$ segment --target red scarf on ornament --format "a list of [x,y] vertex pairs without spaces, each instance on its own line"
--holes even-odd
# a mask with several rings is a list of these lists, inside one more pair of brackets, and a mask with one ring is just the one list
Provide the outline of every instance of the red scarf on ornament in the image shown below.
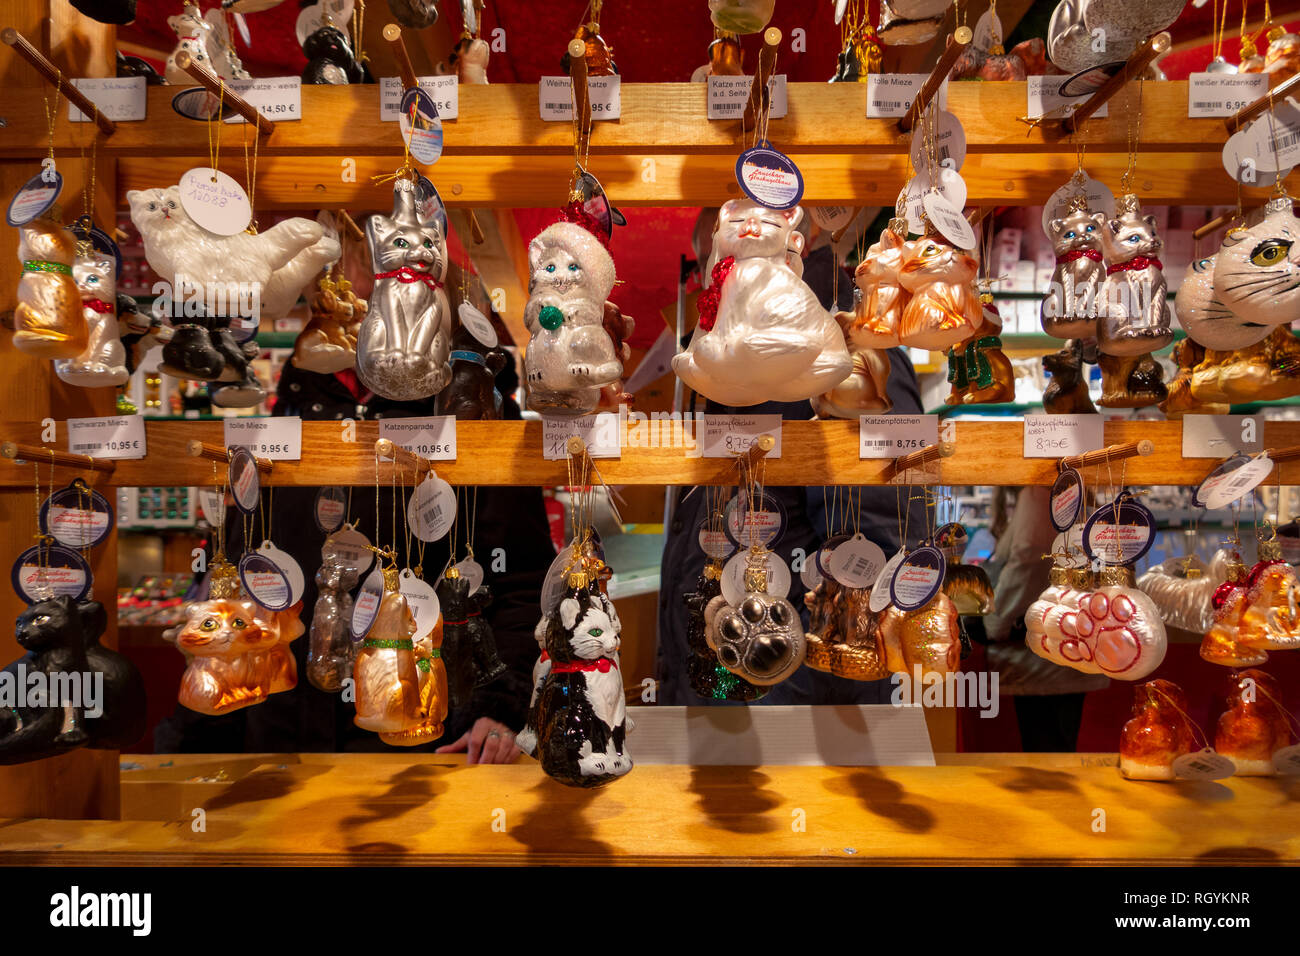
[[729,256],[715,264],[711,273],[710,286],[702,292],[697,301],[697,309],[699,316],[699,328],[706,332],[711,331],[715,324],[719,305],[722,286],[735,264],[735,257]]
[[1142,270],[1153,265],[1157,270],[1163,271],[1163,266],[1160,260],[1154,257],[1138,256],[1127,262],[1114,264],[1107,267],[1107,275],[1111,275],[1117,272]]

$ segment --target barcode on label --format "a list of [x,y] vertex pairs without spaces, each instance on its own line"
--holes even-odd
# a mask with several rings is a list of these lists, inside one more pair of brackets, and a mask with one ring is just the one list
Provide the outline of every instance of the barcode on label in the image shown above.
[[939,148],[938,153],[941,160],[949,159],[951,155],[950,149],[946,146],[944,146]]
[[73,444],[71,449],[75,452],[94,450],[98,447],[98,443],[82,443],[78,444]]
[[870,440],[863,443],[869,447],[890,447],[893,443],[889,440]]
[[1205,101],[1193,102],[1193,107],[1197,109],[1210,109],[1216,107],[1216,103]]
[[1193,760],[1188,762],[1191,768],[1201,772],[1209,772],[1215,769],[1213,765],[1202,761]]
[[1276,146],[1280,149],[1288,148],[1300,141],[1300,132],[1292,132],[1276,139]]
[[906,105],[904,101],[878,101],[877,105],[879,108],[889,110],[902,108],[905,104]]
[[855,575],[862,575],[871,567],[872,563],[868,558],[858,558],[852,563],[851,572]]
[[572,105],[568,102],[548,102],[544,104],[546,109],[551,110],[557,110],[568,109]]

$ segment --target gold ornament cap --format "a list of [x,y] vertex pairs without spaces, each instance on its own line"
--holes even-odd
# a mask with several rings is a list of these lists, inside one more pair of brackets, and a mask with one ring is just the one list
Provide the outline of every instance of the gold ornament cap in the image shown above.
[[589,581],[588,573],[582,569],[579,569],[568,572],[567,581],[569,588],[580,590],[587,588]]
[[755,567],[751,566],[745,568],[744,577],[745,592],[766,593],[768,586],[768,576],[766,567]]
[[1049,572],[1049,582],[1051,586],[1063,587],[1069,585],[1071,580],[1071,569],[1060,566],[1053,566]]
[[1116,201],[1116,215],[1132,214],[1135,215],[1141,211],[1140,201],[1137,195],[1132,193],[1125,193]]
[[219,554],[213,563],[210,581],[209,600],[220,600],[234,598],[240,594],[240,582],[238,576],[237,569],[225,559],[224,555]]
[[460,578],[461,574],[458,568],[454,564],[448,567],[444,575],[445,578],[453,580]]
[[1203,572],[1201,568],[1195,567],[1189,567],[1185,570],[1184,579],[1189,580],[1199,579],[1203,576]]
[[715,561],[708,564],[704,567],[703,572],[704,577],[709,580],[718,580],[721,578],[723,567],[720,562]]
[[400,590],[399,570],[395,565],[382,569],[383,585],[383,590],[387,593],[396,592]]
[[1135,578],[1132,568],[1127,566],[1108,566],[1099,573],[1099,587],[1135,587]]
[[1280,542],[1276,540],[1265,540],[1259,542],[1257,553],[1259,561],[1273,561],[1282,560],[1283,556],[1282,548]]
[[1093,587],[1093,576],[1091,571],[1087,568],[1071,569],[1071,583],[1075,589],[1082,590],[1091,590]]

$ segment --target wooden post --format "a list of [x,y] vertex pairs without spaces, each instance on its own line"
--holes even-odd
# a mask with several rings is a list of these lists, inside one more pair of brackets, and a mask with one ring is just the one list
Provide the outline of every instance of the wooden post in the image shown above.
[[212,94],[220,97],[222,102],[229,105],[248,122],[256,126],[259,134],[268,135],[274,131],[275,124],[254,107],[227,86],[221,78],[195,61],[187,51],[183,50],[176,54],[175,61],[177,66],[198,82]]
[[418,80],[407,51],[400,26],[394,23],[389,23],[383,29],[383,37],[390,45],[398,68],[404,91],[418,86]]
[[950,73],[958,58],[972,40],[973,32],[968,28],[960,28],[953,35],[949,36],[943,54],[918,93],[908,111],[898,124],[899,129],[904,132],[911,131],[931,101],[936,96],[941,85]]
[[751,86],[741,126],[751,130],[756,124],[760,109],[767,100],[767,86],[775,67],[778,49],[782,38],[782,32],[777,27],[769,27],[763,34],[763,46],[760,51],[759,62]]
[[1155,59],[1169,49],[1171,41],[1170,33],[1162,32],[1150,38],[1136,50],[1122,68],[1098,88],[1089,99],[1066,117],[1063,122],[1064,128],[1071,133],[1077,132],[1081,124],[1121,89],[1130,80],[1140,76]]
[[0,40],[10,46],[34,67],[39,74],[65,98],[78,108],[82,113],[90,116],[102,132],[109,136],[115,132],[116,126],[109,118],[101,114],[95,105],[56,67],[15,29],[9,26],[0,32]]
[[1267,110],[1277,101],[1285,98],[1292,92],[1300,89],[1300,73],[1279,84],[1253,103],[1243,108],[1231,117],[1225,119],[1225,125],[1230,136],[1247,123]]
[[1114,445],[1075,456],[1071,456],[1060,459],[1058,467],[1063,471],[1070,468],[1078,469],[1134,457],[1151,455],[1155,449],[1154,443],[1148,439]]

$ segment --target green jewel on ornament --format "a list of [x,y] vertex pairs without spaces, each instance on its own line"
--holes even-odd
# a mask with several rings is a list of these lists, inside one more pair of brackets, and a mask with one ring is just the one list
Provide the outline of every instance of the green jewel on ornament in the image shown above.
[[540,310],[539,317],[539,322],[544,329],[553,331],[559,328],[563,321],[563,314],[560,309],[554,306],[545,306]]

